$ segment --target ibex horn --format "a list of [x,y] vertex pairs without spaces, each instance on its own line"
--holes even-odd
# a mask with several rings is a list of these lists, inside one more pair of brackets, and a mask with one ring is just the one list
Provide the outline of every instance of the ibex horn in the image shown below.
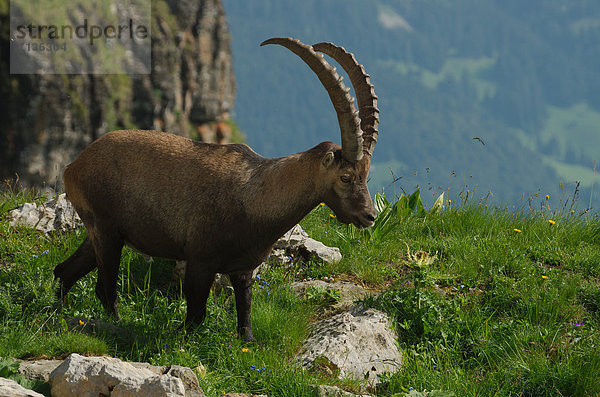
[[316,53],[312,47],[292,38],[272,38],[261,43],[261,46],[269,44],[278,44],[284,46],[297,55],[313,70],[327,91],[337,114],[339,126],[341,131],[342,149],[342,154],[345,159],[354,163],[362,159],[363,155],[363,141],[358,112],[354,106],[354,100],[349,92],[350,90],[343,84],[342,78],[336,71],[335,67],[330,66],[321,54]]

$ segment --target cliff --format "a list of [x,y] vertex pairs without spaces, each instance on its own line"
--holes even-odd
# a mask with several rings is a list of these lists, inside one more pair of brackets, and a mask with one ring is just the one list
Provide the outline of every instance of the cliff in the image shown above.
[[125,128],[158,129],[181,135],[207,140],[227,141],[231,130],[227,121],[229,112],[233,106],[235,90],[229,32],[221,0],[152,0],[151,73],[146,75],[104,74],[9,74],[9,9],[7,0],[0,0],[0,120],[0,179],[14,178],[17,173],[20,180],[30,185],[60,186],[62,170],[87,144],[108,131]]

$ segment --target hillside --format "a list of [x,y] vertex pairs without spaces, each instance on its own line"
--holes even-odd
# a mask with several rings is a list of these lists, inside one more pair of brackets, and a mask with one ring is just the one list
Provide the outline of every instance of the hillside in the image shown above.
[[[476,196],[491,194],[500,202],[521,205],[534,193],[549,194],[552,204],[557,205],[575,190],[575,182],[580,180],[581,207],[598,206],[600,179],[594,172],[594,161],[600,161],[600,81],[595,74],[600,65],[600,22],[600,3],[539,0],[530,2],[461,0],[424,2],[380,0],[373,1],[345,0],[286,2],[267,0],[249,3],[223,0],[230,27],[238,92],[234,117],[247,135],[250,145],[265,156],[279,156],[306,149],[323,140],[339,141],[336,118],[325,92],[309,69],[290,53],[277,47],[258,48],[259,43],[271,36],[294,36],[308,43],[332,41],[354,52],[370,74],[380,100],[381,120],[379,144],[375,151],[370,189],[399,193],[402,187],[411,191],[417,184],[433,190],[446,189],[450,182],[454,194],[477,186]],[[391,169],[400,181],[392,185]]]
[[[180,282],[172,277],[174,262],[155,258],[152,263],[128,247],[123,252],[117,288],[121,321],[107,315],[95,295],[96,271],[79,280],[69,293],[64,306],[55,295],[54,267],[72,254],[85,237],[83,229],[47,234],[25,226],[10,227],[7,212],[26,202],[44,203],[43,197],[17,189],[0,192],[0,377],[12,377],[11,367],[3,358],[63,358],[72,353],[115,356],[123,360],[192,367],[207,396],[222,396],[226,393],[249,393],[272,396],[317,397],[313,384],[337,385],[356,394],[391,397],[446,396],[600,396],[600,332],[600,253],[598,220],[582,216],[581,212],[523,211],[495,209],[472,203],[462,206],[457,203],[437,211],[411,211],[411,204],[379,207],[383,215],[373,228],[360,231],[339,224],[326,206],[318,206],[301,223],[310,236],[328,245],[341,248],[342,261],[326,264],[314,259],[279,262],[274,255],[256,277],[253,290],[252,323],[258,343],[245,343],[236,337],[235,298],[229,289],[211,293],[203,326],[176,331],[185,319],[186,304]],[[296,357],[317,321],[337,314],[333,306],[343,302],[342,293],[336,289],[337,282],[348,282],[367,289],[370,296],[361,300],[365,306],[386,312],[394,323],[394,335],[402,354],[402,368],[394,373],[381,374],[377,387],[368,387],[355,379],[338,379],[339,367],[325,359],[310,369],[302,369]],[[319,281],[304,294],[295,293],[294,284]],[[105,324],[103,329],[86,328],[86,324]],[[334,333],[346,332],[347,326],[335,328]]]

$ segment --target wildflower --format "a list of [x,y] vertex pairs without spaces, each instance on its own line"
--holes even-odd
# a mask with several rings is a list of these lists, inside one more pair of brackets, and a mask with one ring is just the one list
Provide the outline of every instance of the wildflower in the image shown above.
[[329,218],[331,218],[332,219],[337,217],[333,214],[329,214]]
[[322,202],[318,205],[321,207],[322,207],[326,204]]
[[545,197],[546,201],[547,199],[548,201],[549,197],[548,193]]
[[245,353],[251,352],[250,351],[250,349],[246,348],[242,348],[241,351]]
[[521,233],[522,231],[522,230],[515,228],[512,230],[518,233]]
[[583,326],[583,322],[579,322],[575,323],[572,323],[572,325],[579,327]]
[[38,256],[34,254],[30,257],[33,259],[39,258],[38,257]]
[[548,221],[550,225],[554,225],[556,222],[553,220],[549,219]]
[[46,250],[44,251],[39,255],[44,255],[49,253],[49,250]]
[[84,324],[85,326],[85,322],[81,320],[79,320],[79,324],[83,326]]
[[545,275],[542,275],[541,277],[542,279],[546,279],[549,277]]
[[452,200],[450,199],[448,199],[448,204],[451,204],[452,202]]

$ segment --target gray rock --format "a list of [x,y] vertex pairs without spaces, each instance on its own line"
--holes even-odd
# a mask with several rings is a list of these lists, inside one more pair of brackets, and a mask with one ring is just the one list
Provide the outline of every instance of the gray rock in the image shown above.
[[139,362],[130,362],[130,364],[136,368],[146,369],[151,371],[157,375],[169,375],[180,379],[183,383],[185,390],[185,397],[204,397],[205,395],[200,386],[197,378],[194,372],[190,368],[177,365],[163,366],[154,366],[147,363]]
[[[150,364],[141,362],[130,362],[123,364],[128,364],[137,369],[141,369],[145,371],[149,371],[158,376],[163,375],[169,375],[180,379],[183,383],[186,397],[203,397],[204,393],[200,387],[198,380],[194,372],[189,368],[176,365],[168,366],[154,366]],[[38,360],[34,361],[22,360],[18,360],[20,364],[19,369],[19,373],[26,378],[32,380],[41,380],[49,383],[51,373],[65,361],[61,360]]]
[[309,237],[300,225],[296,225],[287,232],[275,243],[271,254],[271,258],[275,258],[283,263],[290,262],[290,257],[301,257],[306,260],[313,258],[317,258],[326,262],[337,262],[343,259],[338,247],[329,247],[320,242]]
[[[84,357],[73,353],[49,375],[49,382],[51,386],[51,392],[54,397],[67,396],[97,397],[99,395],[109,395],[113,397],[154,396],[161,396],[170,397],[192,395],[186,393],[183,380],[169,374],[158,374],[147,368],[137,368],[133,365],[115,358],[107,357]],[[200,389],[198,396],[204,396]]]
[[349,309],[357,300],[363,299],[370,295],[373,295],[374,293],[360,286],[350,282],[343,281],[339,281],[331,283],[321,280],[311,280],[307,281],[293,282],[291,287],[295,294],[301,299],[305,299],[310,288],[313,288],[325,290],[333,290],[339,292],[339,300],[332,303],[331,308],[335,311],[340,311]]
[[0,397],[44,397],[43,395],[34,391],[27,389],[20,385],[16,382],[12,380],[0,377]]
[[64,193],[56,198],[38,206],[34,203],[26,203],[16,209],[9,212],[9,224],[13,227],[20,225],[29,226],[46,233],[49,233],[57,230],[62,231],[72,230],[82,225],[81,220]]
[[347,311],[327,319],[315,323],[311,335],[302,348],[298,357],[303,367],[318,371],[320,370],[339,377],[350,377],[369,384],[374,384],[378,383],[377,375],[386,372],[395,372],[400,369],[402,358],[387,315],[380,311],[370,308],[366,308],[362,305],[357,305]]
[[337,386],[325,385],[314,385],[313,387],[317,392],[319,397],[370,397],[370,395],[363,394],[359,395],[354,394],[341,389]]
[[24,360],[18,360],[20,364],[18,371],[24,377],[30,380],[41,380],[48,383],[50,373],[56,369],[61,363],[62,365],[63,360],[38,360],[34,361]]

